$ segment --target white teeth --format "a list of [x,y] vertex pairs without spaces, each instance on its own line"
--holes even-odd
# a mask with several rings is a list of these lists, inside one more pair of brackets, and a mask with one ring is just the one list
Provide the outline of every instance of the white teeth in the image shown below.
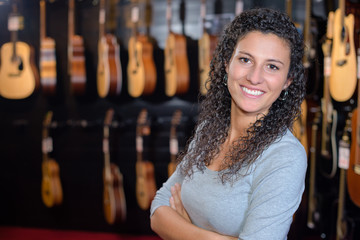
[[242,88],[246,93],[257,96],[263,94],[263,92],[258,90],[252,90],[245,88],[247,87],[242,87]]

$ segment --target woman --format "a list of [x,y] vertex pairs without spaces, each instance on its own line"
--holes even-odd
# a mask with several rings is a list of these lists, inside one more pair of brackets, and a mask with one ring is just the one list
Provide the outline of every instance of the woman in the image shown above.
[[215,52],[211,65],[208,94],[202,102],[195,134],[183,155],[177,169],[157,193],[151,207],[151,227],[162,239],[273,239],[286,239],[292,220],[293,215],[301,202],[307,164],[307,158],[303,147],[290,131],[295,120],[300,114],[300,106],[305,94],[305,84],[304,69],[302,64],[303,48],[302,38],[289,18],[284,14],[275,10],[265,9],[254,9],[245,11],[235,18],[225,30]]

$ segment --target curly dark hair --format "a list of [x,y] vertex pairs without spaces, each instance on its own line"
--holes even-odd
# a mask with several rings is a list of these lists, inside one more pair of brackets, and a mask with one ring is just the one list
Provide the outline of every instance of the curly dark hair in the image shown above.
[[231,58],[237,42],[250,32],[255,31],[274,34],[283,39],[289,44],[291,53],[288,77],[292,82],[286,90],[288,93],[285,100],[280,97],[271,105],[268,114],[259,118],[252,126],[248,128],[246,136],[241,137],[233,143],[231,149],[225,158],[219,173],[223,183],[234,178],[234,176],[239,177],[239,170],[244,167],[249,166],[259,157],[264,150],[286,133],[287,129],[292,129],[294,121],[301,115],[301,105],[305,96],[305,86],[306,82],[302,60],[304,51],[303,38],[290,19],[285,13],[276,10],[263,8],[245,10],[239,15],[226,27],[214,53],[210,68],[207,93],[200,105],[200,110],[195,133],[188,143],[184,151],[179,157],[179,161],[182,161],[181,170],[183,174],[191,176],[195,166],[202,171],[207,167],[219,152],[219,148],[227,139],[230,122],[231,96],[224,82],[225,69]]

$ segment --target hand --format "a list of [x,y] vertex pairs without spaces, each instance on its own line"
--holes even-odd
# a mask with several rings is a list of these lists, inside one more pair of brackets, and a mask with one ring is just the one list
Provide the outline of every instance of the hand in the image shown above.
[[181,216],[186,220],[191,223],[191,222],[190,218],[183,205],[181,199],[181,188],[180,184],[176,183],[175,185],[171,187],[171,192],[172,196],[170,198],[170,207],[174,210]]

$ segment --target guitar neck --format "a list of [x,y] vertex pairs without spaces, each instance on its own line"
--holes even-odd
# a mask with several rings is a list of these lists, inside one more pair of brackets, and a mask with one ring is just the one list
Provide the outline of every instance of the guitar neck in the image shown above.
[[99,14],[99,40],[101,40],[101,39],[105,34],[105,20],[106,16],[105,5],[105,0],[100,0],[100,4],[99,9],[100,7]]
[[40,41],[44,39],[45,39],[46,35],[46,4],[45,0],[41,0],[40,3]]

